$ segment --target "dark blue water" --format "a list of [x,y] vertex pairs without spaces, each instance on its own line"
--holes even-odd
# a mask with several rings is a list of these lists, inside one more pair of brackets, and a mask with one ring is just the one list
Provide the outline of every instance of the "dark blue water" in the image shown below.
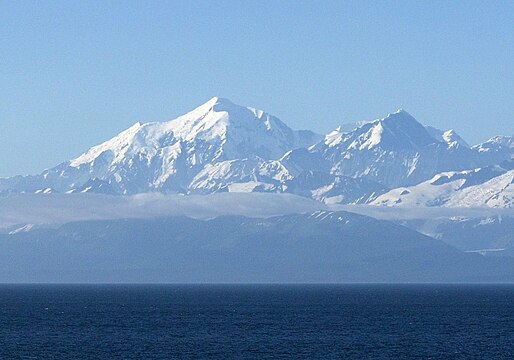
[[0,289],[0,359],[266,359],[305,359],[374,358],[393,359],[432,358],[465,359],[473,358],[492,359],[514,359],[514,286],[397,285],[293,286],[203,286],[51,285],[2,285]]

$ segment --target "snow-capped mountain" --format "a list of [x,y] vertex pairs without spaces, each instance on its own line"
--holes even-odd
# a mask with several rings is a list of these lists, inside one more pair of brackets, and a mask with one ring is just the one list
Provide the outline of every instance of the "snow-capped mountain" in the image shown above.
[[[501,177],[495,180],[491,177],[479,184],[481,194],[491,194],[491,198],[478,202],[493,206],[510,206],[509,174],[495,173],[494,166],[514,158],[514,137],[497,136],[482,144],[470,147],[454,130],[443,131],[421,124],[405,111],[400,110],[381,119],[358,122],[351,126],[340,127],[323,137],[310,131],[294,131],[277,118],[261,110],[237,105],[226,99],[215,97],[192,111],[171,121],[148,123],[137,123],[106,142],[93,147],[73,160],[67,161],[38,175],[0,179],[0,193],[75,193],[88,192],[108,194],[135,194],[147,192],[190,194],[206,194],[218,192],[258,192],[291,193],[327,203],[369,203],[396,206],[399,202],[428,205],[467,206],[478,203],[469,199],[478,195],[462,186],[463,177],[479,178],[474,173],[484,174],[489,171]],[[450,176],[456,180],[444,185],[432,183],[439,177]],[[421,192],[423,196],[413,196]]]
[[514,158],[514,136],[495,136],[483,143],[473,146],[471,149],[479,153],[481,158],[486,162],[490,164],[497,164],[506,159]]
[[425,126],[426,129],[432,137],[434,137],[436,140],[443,141],[450,147],[454,147],[458,146],[469,147],[466,141],[463,139],[452,129],[445,131],[440,130],[436,128],[429,126]]
[[78,191],[90,180],[97,179],[107,183],[118,193],[125,194],[153,191],[187,193],[190,185],[194,179],[193,190],[197,190],[200,175],[210,168],[217,169],[227,161],[236,160],[246,162],[248,158],[260,159],[253,164],[279,158],[289,150],[310,145],[320,139],[319,135],[309,131],[293,131],[277,118],[260,110],[239,106],[225,99],[215,97],[192,111],[171,121],[159,123],[136,124],[113,138],[88,150],[77,158],[47,170],[41,176],[21,177],[5,179],[0,182],[0,190],[14,189],[30,192],[49,188],[59,192]]
[[507,161],[499,165],[458,172],[444,172],[436,175],[431,179],[414,186],[397,188],[379,196],[370,203],[377,205],[392,206],[432,206],[455,207],[481,207],[485,206],[507,208],[514,207],[514,161]]
[[[511,155],[505,150],[493,160],[490,156],[484,156],[475,148],[470,148],[461,137],[452,130],[443,132],[433,128],[428,130],[404,110],[400,110],[382,119],[367,123],[350,132],[344,132],[339,128],[327,135],[323,141],[313,146],[308,151],[312,154],[300,156],[289,155],[291,159],[297,158],[289,166],[298,169],[306,169],[312,157],[322,158],[325,166],[332,174],[368,179],[392,188],[417,184],[432,177],[439,172],[464,170],[493,164],[497,161],[508,159]],[[304,152],[303,148],[293,152]]]
[[496,177],[480,185],[476,185],[462,190],[453,195],[445,205],[449,207],[460,207],[464,206],[469,207],[487,205],[485,206],[500,208],[514,208],[514,170],[511,170],[506,173]]

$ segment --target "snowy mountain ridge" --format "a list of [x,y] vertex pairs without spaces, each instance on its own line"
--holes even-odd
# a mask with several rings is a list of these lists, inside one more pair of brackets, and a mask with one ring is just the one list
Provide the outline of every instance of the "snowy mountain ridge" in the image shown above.
[[72,167],[77,167],[83,164],[92,162],[104,152],[109,151],[115,154],[114,161],[118,162],[132,154],[146,150],[173,147],[174,144],[183,143],[203,142],[221,146],[223,151],[215,153],[213,161],[222,157],[227,160],[239,158],[243,155],[247,156],[256,155],[268,159],[277,158],[287,151],[293,148],[306,146],[318,137],[313,133],[293,131],[278,119],[260,110],[236,105],[226,99],[215,97],[190,112],[173,120],[165,122],[157,122],[142,124],[138,122],[131,127],[112,139],[91,149],[69,163]]
[[[381,119],[357,123],[353,130],[347,131],[340,127],[323,137],[310,131],[294,131],[277,118],[261,110],[237,105],[226,99],[215,97],[188,113],[167,122],[137,123],[111,139],[91,148],[76,158],[33,176],[18,176],[0,180],[0,193],[20,192],[49,193],[93,192],[107,194],[134,194],[148,192],[191,194],[206,194],[218,192],[262,192],[291,193],[328,203],[369,203],[396,206],[397,200],[406,201],[401,189],[419,186],[436,186],[432,183],[424,184],[440,174],[454,172],[464,176],[474,169],[488,169],[514,157],[514,137],[498,136],[471,148],[454,130],[443,131],[423,125],[404,110],[399,110]],[[508,181],[508,174],[491,171],[501,178],[496,183],[487,181],[474,185],[479,187],[490,186],[496,196],[500,185]],[[479,205],[506,206],[511,203],[511,193],[502,189],[502,201],[480,200]],[[445,195],[445,206],[459,206],[459,200],[468,206],[470,200]],[[454,182],[444,188],[451,192],[460,192],[464,189]]]
[[446,172],[438,174],[431,179],[410,187],[399,187],[377,197],[370,204],[386,206],[425,206],[432,207],[436,206],[443,207],[474,207],[485,206],[497,208],[514,208],[514,162],[510,161],[499,165],[458,172]]

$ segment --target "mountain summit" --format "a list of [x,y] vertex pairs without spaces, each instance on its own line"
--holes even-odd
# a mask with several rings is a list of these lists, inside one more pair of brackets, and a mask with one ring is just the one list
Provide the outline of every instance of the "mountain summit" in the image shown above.
[[424,126],[418,122],[408,113],[405,110],[401,109],[396,112],[388,115],[387,117],[363,124],[352,131],[348,132],[342,132],[340,127],[333,132],[326,139],[325,144],[329,147],[343,147],[347,149],[370,150],[378,146],[385,149],[411,148],[416,149],[422,146],[435,143],[435,139],[428,133]]
[[187,193],[189,184],[205,166],[230,160],[256,158],[262,161],[276,159],[289,150],[309,146],[322,138],[311,131],[294,131],[277,118],[261,110],[237,105],[226,99],[215,97],[190,112],[167,122],[137,123],[106,142],[93,147],[77,158],[45,171],[41,176],[7,179],[0,183],[0,189],[13,185],[20,190],[30,192],[48,188],[58,192],[72,191],[92,179],[100,179],[108,184],[119,193],[130,194],[141,192],[154,191]]
[[[258,109],[237,105],[224,98],[214,97],[190,112],[170,121],[135,124],[111,139],[88,150],[76,158],[44,171],[41,175],[0,179],[0,193],[11,192],[61,193],[72,192],[98,192],[112,194],[133,194],[156,191],[165,193],[204,194],[215,192],[269,192],[292,193],[330,203],[368,203],[392,189],[417,185],[447,171],[465,171],[498,164],[513,157],[514,151],[512,137],[496,137],[483,144],[469,147],[461,137],[452,130],[444,131],[422,125],[405,110],[399,110],[383,118],[359,123],[349,132],[340,127],[324,137],[309,131],[294,131],[276,117]],[[501,203],[510,203],[508,198]]]
[[92,162],[107,151],[116,163],[136,154],[152,157],[160,152],[164,155],[171,155],[179,150],[193,151],[208,148],[210,153],[207,157],[190,159],[194,166],[199,160],[208,162],[257,156],[267,159],[274,159],[279,157],[292,148],[302,147],[310,145],[318,138],[315,133],[303,131],[294,131],[277,118],[257,109],[239,106],[224,98],[214,97],[190,112],[170,121],[144,124],[137,123],[111,140],[94,147],[76,159],[71,161],[70,165],[75,167]]

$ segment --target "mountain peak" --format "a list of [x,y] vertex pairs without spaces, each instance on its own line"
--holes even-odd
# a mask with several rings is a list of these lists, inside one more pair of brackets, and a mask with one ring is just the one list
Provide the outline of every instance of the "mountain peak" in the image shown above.
[[327,146],[332,147],[337,145],[342,141],[344,132],[343,133],[342,128],[343,127],[339,126],[337,128],[325,136],[324,142]]
[[235,104],[233,102],[226,98],[215,96],[210,99],[206,102],[192,110],[187,114],[205,114],[212,111],[217,112],[228,111],[235,108],[245,108]]
[[399,114],[403,113],[409,115],[410,115],[407,111],[402,108],[397,109],[394,113],[391,114]]
[[[175,137],[185,140],[190,141],[196,138],[200,138],[207,141],[217,138],[225,138],[227,131],[235,131],[239,133],[247,131],[252,131],[263,127],[269,130],[274,126],[287,127],[279,120],[261,110],[238,105],[228,99],[219,97],[214,97],[186,114],[162,124],[165,128],[173,133]],[[231,134],[235,136],[240,134]]]
[[228,99],[216,96],[186,114],[165,122],[137,123],[104,143],[91,148],[75,159],[67,161],[36,176],[0,179],[0,193],[48,191],[61,192],[97,192],[121,194],[133,194],[156,191],[185,194],[224,191],[260,191],[289,192],[329,202],[367,201],[388,188],[415,185],[445,171],[457,171],[500,163],[513,157],[514,137],[496,137],[483,144],[469,149],[461,148],[463,141],[453,130],[443,131],[421,124],[404,109],[400,109],[383,118],[371,121],[363,121],[339,127],[324,137],[306,130],[295,131],[275,117],[261,110],[235,104]]
[[451,129],[444,131],[431,126],[425,126],[425,128],[430,135],[437,141],[441,141],[447,144],[449,148],[454,148],[458,146],[462,146],[467,148],[470,146],[460,137],[461,136],[454,131],[456,130]]
[[422,144],[427,144],[434,141],[421,124],[405,110],[400,108],[396,112],[388,114],[385,118],[382,118],[371,121],[364,121],[353,123],[354,130],[348,131],[343,131],[342,127],[339,127],[327,135],[326,134],[324,142],[328,147],[332,147],[345,143],[344,147],[348,149],[370,150],[379,145],[388,147],[409,146],[416,148],[418,140]]
[[[109,140],[92,148],[68,164],[75,169],[81,167],[86,170],[71,170],[76,172],[87,171],[87,177],[93,176],[117,186],[122,191],[132,192],[157,188],[162,188],[174,180],[173,188],[182,191],[196,173],[208,163],[237,159],[247,159],[255,156],[266,160],[277,159],[289,150],[312,145],[320,139],[318,135],[308,131],[294,131],[275,117],[261,110],[238,105],[225,98],[214,97],[188,113],[169,121],[142,124],[138,123]],[[133,178],[138,178],[133,184],[129,183]],[[76,183],[84,182],[81,177]],[[129,179],[125,185],[125,178]]]
[[466,147],[469,147],[469,145],[452,129],[445,131],[442,135],[443,140],[450,146],[452,147],[456,147],[458,145]]
[[417,120],[411,115],[406,111],[403,109],[398,109],[397,111],[389,114],[384,118],[379,120],[382,121],[396,121],[400,120],[407,121],[412,121],[417,122]]
[[205,105],[215,106],[218,105],[237,105],[227,98],[226,98],[215,96],[206,102]]

